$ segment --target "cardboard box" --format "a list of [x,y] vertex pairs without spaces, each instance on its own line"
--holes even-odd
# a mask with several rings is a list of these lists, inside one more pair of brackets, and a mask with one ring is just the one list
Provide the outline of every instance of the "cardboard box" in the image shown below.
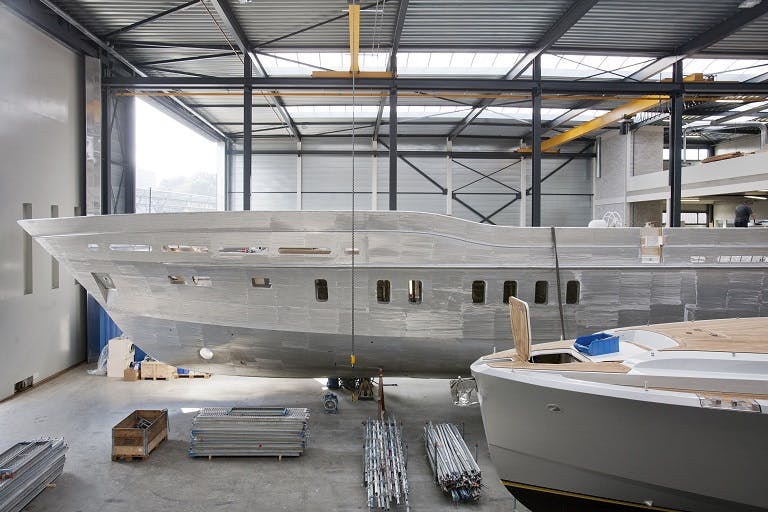
[[136,369],[130,368],[126,368],[124,371],[124,380],[127,381],[135,381],[139,380],[139,371]]

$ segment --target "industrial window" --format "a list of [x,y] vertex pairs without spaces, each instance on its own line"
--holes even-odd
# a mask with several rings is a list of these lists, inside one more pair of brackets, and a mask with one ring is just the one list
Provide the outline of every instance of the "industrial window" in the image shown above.
[[578,304],[580,296],[580,285],[579,281],[568,281],[566,288],[566,304]]
[[208,287],[212,287],[212,282],[211,277],[207,276],[192,276],[192,282],[194,286]]
[[[25,230],[23,237],[23,259],[24,263],[23,267],[24,281],[24,295],[33,293],[33,269],[32,246],[32,238]],[[23,219],[32,219],[32,203],[23,203]]]
[[411,303],[422,303],[422,281],[418,280],[409,280],[408,297],[408,301]]
[[472,286],[472,302],[475,304],[481,304],[485,303],[486,281],[473,281]]
[[509,302],[509,297],[517,297],[517,281],[505,281],[503,288],[503,302],[507,305]]
[[380,303],[390,303],[390,298],[391,286],[389,280],[377,280],[377,301]]
[[252,277],[251,280],[252,287],[261,288],[271,288],[271,283],[269,278],[263,277]]
[[329,296],[328,289],[327,280],[323,279],[315,279],[315,288],[316,300],[322,302],[327,301]]
[[536,281],[535,288],[534,302],[537,304],[547,304],[548,300],[548,281]]
[[168,277],[170,284],[179,285],[184,285],[186,282],[184,277],[180,275],[168,275]]
[[[59,264],[55,257],[51,256],[51,289],[59,289]],[[58,205],[51,205],[51,218],[59,218],[59,209]]]

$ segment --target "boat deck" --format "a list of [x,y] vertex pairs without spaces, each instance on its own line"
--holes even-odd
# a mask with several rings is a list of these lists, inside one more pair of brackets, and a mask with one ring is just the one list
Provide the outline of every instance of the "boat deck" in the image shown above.
[[[661,324],[617,329],[613,332],[636,330],[652,332],[664,335],[676,342],[678,346],[652,350],[665,351],[700,351],[768,354],[768,317],[757,317],[753,318],[706,320],[702,321]],[[533,363],[521,359],[514,348],[488,355],[483,358],[488,366],[494,368],[537,370],[565,372],[574,371],[581,372],[626,373],[630,371],[629,367],[617,361],[591,362],[577,362],[556,364],[544,363]],[[573,347],[573,339],[537,344],[532,347],[537,351],[569,349]],[[637,345],[648,350],[652,349],[633,342]]]
[[662,350],[682,350],[751,353],[768,354],[768,317],[753,317],[749,318],[723,319],[650,325],[641,327],[631,327],[618,329],[615,331],[642,330],[658,333],[668,337],[678,343],[677,347],[667,348]]

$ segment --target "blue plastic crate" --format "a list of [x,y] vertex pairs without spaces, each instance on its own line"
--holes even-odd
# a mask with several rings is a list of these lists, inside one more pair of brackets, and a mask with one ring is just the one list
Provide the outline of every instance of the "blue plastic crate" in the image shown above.
[[574,347],[580,352],[591,356],[595,356],[619,352],[619,337],[603,332],[578,337],[574,343]]

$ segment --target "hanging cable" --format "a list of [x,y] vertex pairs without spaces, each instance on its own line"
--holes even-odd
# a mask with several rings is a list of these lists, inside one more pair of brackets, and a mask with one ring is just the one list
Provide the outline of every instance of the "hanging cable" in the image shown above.
[[351,339],[351,346],[350,363],[353,368],[356,362],[355,347],[355,256],[356,252],[355,233],[355,212],[356,208],[355,195],[356,191],[355,180],[355,152],[356,130],[356,98],[355,94],[356,88],[355,73],[352,73],[352,125],[351,136],[352,148],[351,152],[352,158],[352,181],[351,186],[352,190],[351,225]]
[[556,277],[557,293],[560,321],[561,333],[561,340],[566,339],[562,295],[560,270],[556,236],[555,227],[551,225],[551,235],[554,254]]

